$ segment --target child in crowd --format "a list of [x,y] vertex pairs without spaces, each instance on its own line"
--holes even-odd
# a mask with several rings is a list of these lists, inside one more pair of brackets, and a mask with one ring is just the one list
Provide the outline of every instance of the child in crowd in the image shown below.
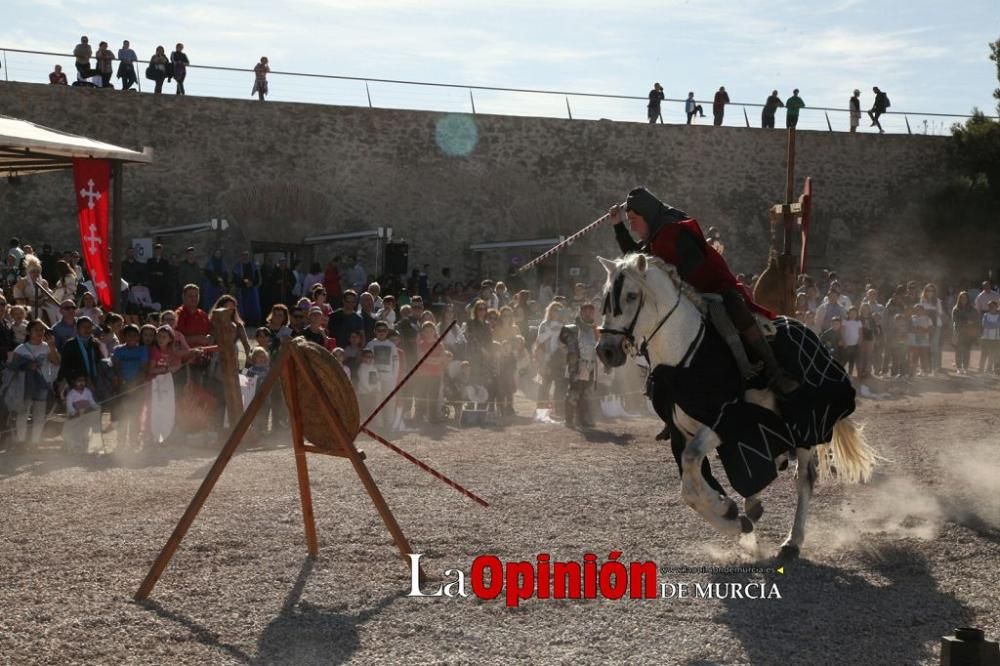
[[992,299],[988,304],[988,308],[982,317],[980,372],[986,371],[995,372],[997,368],[997,362],[1000,358],[1000,309],[1000,302]]
[[360,355],[355,383],[359,405],[359,411],[362,420],[366,419],[376,407],[381,390],[379,373],[375,363],[374,353],[372,349],[364,348]]
[[842,330],[842,320],[838,315],[831,318],[831,326],[820,334],[820,340],[833,354],[836,360],[843,364],[844,360],[844,342]]
[[148,323],[141,327],[140,332],[140,344],[144,347],[151,349],[156,343],[156,326]]
[[65,397],[66,419],[63,429],[63,439],[66,449],[71,453],[88,453],[92,434],[101,432],[100,411],[91,391],[87,386],[87,377],[79,376],[73,379],[72,384]]
[[858,377],[862,374],[860,369],[856,368],[857,364],[859,348],[861,341],[862,322],[860,321],[858,308],[854,307],[849,307],[847,315],[847,320],[842,322],[841,326],[843,347],[843,361],[849,377],[856,369]]
[[[266,346],[256,346],[251,352],[249,359],[249,365],[242,373],[253,380],[253,395],[255,398],[270,369],[270,355]],[[271,408],[271,396],[268,396],[265,403],[254,420],[253,426],[256,433],[262,434],[267,432]]]
[[312,296],[311,307],[319,307],[322,311],[325,318],[328,318],[333,312],[333,308],[327,301],[328,294],[325,288],[320,284],[315,284],[312,289]]
[[[125,343],[115,347],[111,357],[117,389],[117,397],[113,411],[113,416],[116,423],[117,449],[122,450],[129,448],[138,450],[141,446],[140,424],[144,403],[144,392],[139,388],[147,374],[149,358],[149,348],[140,345],[140,329],[132,323],[121,328]],[[108,320],[114,315],[109,315]]]
[[25,307],[21,305],[15,305],[10,308],[11,323],[11,327],[14,337],[14,341],[16,345],[22,344],[27,338],[28,321],[27,320],[27,311]]
[[[930,333],[933,323],[922,305],[917,304],[912,307],[910,319],[909,344],[909,357],[911,369],[911,375],[915,369],[918,375],[931,375],[930,360]],[[917,369],[919,362],[919,371]]]
[[350,371],[352,379],[356,384],[358,376],[357,371],[361,361],[361,353],[365,345],[363,334],[359,331],[350,331],[348,339],[348,346],[343,349],[343,364]]
[[331,352],[340,365],[349,381],[352,381],[352,372],[350,368],[345,365],[345,350],[340,347],[335,347]]
[[[381,401],[396,385],[401,365],[400,350],[389,338],[390,330],[388,324],[383,321],[378,321],[374,327],[375,339],[369,342],[365,349],[371,350],[373,354],[375,367],[379,375],[379,391],[377,397]],[[395,417],[394,404],[389,404],[379,415],[382,427],[388,429],[394,425]]]
[[308,312],[308,326],[303,332],[302,336],[307,340],[326,348],[328,338],[323,323],[324,317],[322,309],[318,307],[311,307]]
[[397,318],[397,314],[395,308],[396,302],[395,297],[391,295],[387,295],[382,300],[382,307],[375,315],[375,319],[385,321],[391,328],[395,325]]
[[116,348],[122,345],[121,336],[124,325],[124,320],[122,316],[116,313],[110,313],[105,316],[105,323],[101,329],[100,342],[103,346],[103,351],[106,357],[110,355]]
[[262,348],[267,351],[273,360],[278,350],[277,348],[272,349],[273,334],[269,328],[265,326],[261,326],[255,330],[254,337],[255,347]]

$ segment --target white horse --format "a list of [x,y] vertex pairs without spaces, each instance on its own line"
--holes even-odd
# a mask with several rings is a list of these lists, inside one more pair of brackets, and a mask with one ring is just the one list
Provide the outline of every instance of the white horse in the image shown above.
[[[598,355],[609,366],[621,366],[629,353],[638,353],[637,341],[641,341],[651,369],[661,365],[684,368],[697,353],[706,336],[705,304],[701,296],[680,279],[675,268],[656,258],[641,254],[634,254],[614,261],[598,258],[609,274],[604,290],[605,304]],[[816,480],[836,479],[849,484],[864,482],[870,478],[878,456],[865,440],[859,427],[848,418],[841,418],[833,424],[831,441],[809,448],[796,448],[798,502],[792,527],[779,552],[779,558],[797,557],[803,542],[809,503]],[[703,461],[723,443],[711,426],[693,419],[675,404],[672,413],[675,426],[686,442],[680,461],[683,500],[722,533],[733,536],[751,535],[763,512],[759,493],[746,497],[743,516],[735,502],[709,485],[702,473]],[[768,389],[751,389],[745,391],[742,399],[780,415],[776,396]]]

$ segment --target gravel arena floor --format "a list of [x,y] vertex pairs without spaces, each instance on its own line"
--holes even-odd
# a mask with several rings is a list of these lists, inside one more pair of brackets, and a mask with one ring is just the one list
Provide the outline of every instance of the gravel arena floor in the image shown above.
[[[885,461],[867,487],[818,486],[802,557],[778,573],[772,558],[792,521],[794,478],[786,472],[767,491],[756,554],[717,534],[680,500],[678,475],[668,447],[653,440],[659,425],[650,418],[613,421],[586,433],[522,418],[509,428],[442,428],[396,438],[398,444],[490,501],[483,509],[372,440],[359,440],[372,474],[430,575],[454,568],[468,572],[474,557],[491,552],[505,561],[533,560],[544,551],[555,560],[581,560],[584,553],[623,552],[622,561],[653,560],[660,567],[659,582],[724,583],[756,579],[777,583],[781,599],[538,600],[509,609],[501,599],[409,597],[410,575],[348,461],[319,455],[309,457],[320,542],[319,559],[306,558],[293,455],[285,435],[240,449],[148,601],[133,602],[134,592],[212,463],[218,445],[180,445],[130,456],[67,458],[54,438],[32,453],[0,452],[0,664],[502,664],[516,663],[804,664],[937,664],[940,638],[958,626],[979,626],[994,640],[1000,635],[1000,483],[998,383],[979,377],[948,377],[892,386],[894,397],[861,401],[857,416]],[[762,575],[726,572],[725,567],[754,565],[769,569]],[[696,572],[673,573],[669,567],[706,567]]]

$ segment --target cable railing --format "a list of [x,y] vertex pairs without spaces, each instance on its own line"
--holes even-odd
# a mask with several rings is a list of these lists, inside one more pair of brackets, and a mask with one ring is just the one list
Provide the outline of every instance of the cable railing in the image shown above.
[[[580,119],[646,122],[646,96],[559,90],[461,84],[273,70],[269,74],[269,100],[320,104],[481,114],[553,117]],[[191,64],[185,86],[188,95],[249,99],[254,79],[253,69],[215,65]],[[69,59],[60,63],[68,79],[76,78],[75,57],[68,53],[0,47],[5,80],[45,83],[54,64],[52,57]],[[971,118],[969,114],[891,110],[879,120],[886,132],[937,135],[948,134],[952,124]],[[822,131],[849,131],[849,113],[845,108],[807,105],[799,114],[798,128]],[[723,126],[761,127],[761,103],[734,101],[727,104]],[[686,124],[685,98],[664,98],[658,123]],[[147,60],[139,60],[136,66],[140,92],[152,92],[152,82],[142,78]],[[705,110],[705,118],[695,117],[694,124],[712,124],[712,100],[696,100]],[[869,117],[863,109],[859,132],[871,132]],[[777,109],[776,127],[785,125],[784,109]],[[173,94],[172,86],[165,82],[163,94]]]

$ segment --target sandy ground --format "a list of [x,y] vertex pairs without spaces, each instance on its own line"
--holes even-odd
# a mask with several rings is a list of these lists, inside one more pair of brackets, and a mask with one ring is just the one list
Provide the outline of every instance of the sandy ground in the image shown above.
[[[409,598],[409,573],[347,460],[310,457],[321,551],[316,561],[306,559],[293,456],[283,436],[269,446],[249,447],[234,458],[148,603],[133,603],[132,595],[214,459],[212,446],[175,447],[131,457],[67,459],[52,441],[33,453],[0,452],[0,664],[230,664],[442,663],[895,664],[937,663],[939,638],[959,625],[979,626],[995,639],[1000,635],[1000,480],[997,387],[983,379],[916,380],[909,395],[862,403],[858,416],[886,461],[868,487],[819,487],[802,558],[777,574],[772,557],[791,522],[795,482],[786,473],[768,489],[758,535],[762,553],[750,554],[715,532],[680,501],[677,472],[667,446],[652,440],[659,427],[651,418],[613,422],[586,434],[523,420],[506,429],[446,429],[404,436],[397,443],[489,500],[491,507],[481,508],[375,442],[361,441],[371,471],[429,573],[469,568],[474,557],[490,552],[505,560],[532,560],[542,551],[561,561],[622,550],[624,560],[653,560],[660,566],[660,582],[735,582],[751,578],[777,583],[782,599],[529,600],[510,610],[501,600]],[[721,572],[669,573],[667,567],[724,567],[756,564],[769,570],[758,576]]]

